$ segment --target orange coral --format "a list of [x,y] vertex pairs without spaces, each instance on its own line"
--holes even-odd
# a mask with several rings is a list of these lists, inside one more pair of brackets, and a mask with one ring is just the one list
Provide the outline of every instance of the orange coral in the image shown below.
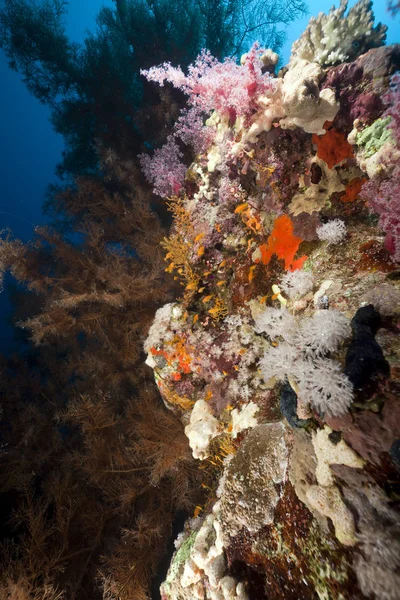
[[346,188],[344,195],[340,197],[342,202],[352,202],[356,199],[360,192],[361,188],[363,184],[366,180],[365,178],[355,178],[349,182]]
[[252,215],[250,209],[247,210],[247,211],[242,214],[242,219],[246,226],[247,227],[253,231],[253,233],[258,233],[261,229],[261,224],[260,217],[256,214]]
[[327,121],[324,126],[327,130],[323,136],[319,136],[313,133],[312,141],[317,147],[317,156],[326,162],[329,168],[331,169],[343,160],[347,158],[353,158],[352,146],[348,142],[346,136],[341,132],[333,128],[326,128],[330,125]]
[[255,233],[259,232],[261,228],[261,223],[260,218],[258,214],[252,214],[252,209],[247,202],[240,204],[235,208],[234,214],[241,214],[242,219],[243,223]]
[[207,313],[211,314],[212,318],[217,321],[223,319],[228,313],[228,309],[225,303],[222,299],[218,298],[217,297],[213,308],[209,309]]
[[[184,302],[188,303],[195,293],[199,285],[200,278],[193,269],[190,261],[189,256],[195,245],[204,237],[204,233],[200,233],[195,236],[195,232],[190,213],[184,208],[184,199],[180,197],[174,196],[167,202],[168,209],[172,212],[175,225],[174,233],[167,237],[160,243],[167,252],[165,259],[171,261],[165,271],[171,273],[176,270],[179,275],[174,277],[175,280],[182,279],[181,285],[185,285]],[[201,257],[205,250],[204,246],[200,246],[197,250],[197,255]]]
[[268,181],[275,170],[276,167],[267,165],[261,163],[253,162],[253,169],[257,172],[257,176],[256,180],[257,184],[261,187],[265,187]]
[[178,370],[171,374],[172,379],[176,381],[180,380],[183,374],[191,373],[191,366],[192,358],[187,349],[187,346],[183,338],[179,336],[176,336],[171,342],[167,342],[167,345],[172,345],[173,347],[170,351],[162,349],[158,349],[153,346],[149,349],[153,356],[159,355],[163,356],[169,365],[176,364]]
[[267,265],[270,261],[274,253],[279,259],[283,259],[285,263],[285,269],[293,271],[302,267],[307,257],[305,255],[295,260],[293,260],[300,245],[303,240],[293,234],[293,224],[288,215],[282,215],[275,220],[274,227],[268,239],[267,244],[263,244],[259,248],[261,252],[261,260],[263,264]]

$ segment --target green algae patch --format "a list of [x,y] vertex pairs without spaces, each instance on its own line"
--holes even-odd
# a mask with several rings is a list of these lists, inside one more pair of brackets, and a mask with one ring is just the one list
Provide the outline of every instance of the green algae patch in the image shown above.
[[174,580],[177,575],[182,564],[184,564],[188,559],[190,555],[191,550],[193,546],[198,532],[196,531],[188,536],[177,551],[173,560],[168,574],[164,585],[167,589]]
[[367,159],[372,156],[387,142],[393,141],[392,131],[389,127],[391,120],[391,116],[384,118],[380,118],[357,134],[356,141],[356,145],[364,147],[364,155]]

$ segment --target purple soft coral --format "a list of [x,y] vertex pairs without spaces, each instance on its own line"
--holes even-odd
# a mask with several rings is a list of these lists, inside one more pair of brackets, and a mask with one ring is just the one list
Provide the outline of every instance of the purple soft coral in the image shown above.
[[[371,210],[380,216],[379,223],[380,227],[386,232],[385,247],[392,253],[395,260],[400,262],[400,165],[396,164],[389,178],[382,181],[378,180],[371,180],[364,184],[362,190],[362,196],[367,202]],[[396,151],[400,151],[400,76],[395,74],[392,78],[390,91],[386,93],[383,99],[388,108],[382,116],[386,117],[390,116],[392,120],[389,126],[392,130],[396,145]],[[385,158],[385,163],[389,164],[392,158],[389,153]]]
[[386,248],[393,256],[396,261],[400,263],[400,166],[396,166],[392,173],[391,178],[382,182],[376,181],[369,181],[363,185],[362,194],[363,199],[366,200],[371,210],[379,215],[379,225],[386,234],[385,243]]
[[146,154],[142,154],[139,156],[143,172],[147,180],[153,184],[153,189],[154,193],[162,197],[166,197],[173,194],[177,194],[182,186],[186,172],[186,166],[180,161],[183,155],[172,135],[169,137],[167,143],[159,149],[156,149],[152,157]]

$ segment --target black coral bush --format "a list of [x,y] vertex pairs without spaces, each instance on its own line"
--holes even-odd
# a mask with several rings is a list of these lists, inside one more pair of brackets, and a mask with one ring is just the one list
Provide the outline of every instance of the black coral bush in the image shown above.
[[166,283],[160,242],[165,232],[145,193],[131,181],[123,182],[108,168],[108,178],[79,179],[76,190],[66,190],[58,199],[63,212],[74,222],[75,240],[50,229],[37,230],[35,241],[25,246],[5,235],[0,246],[1,263],[27,291],[19,293],[18,322],[27,339],[25,355],[1,362],[0,394],[3,399],[1,481],[0,499],[5,507],[1,549],[0,596],[14,600],[69,598],[149,599],[151,584],[170,539],[172,523],[180,511],[193,511],[200,479],[179,420],[163,406],[148,368],[144,365],[143,342],[155,310],[174,295]]

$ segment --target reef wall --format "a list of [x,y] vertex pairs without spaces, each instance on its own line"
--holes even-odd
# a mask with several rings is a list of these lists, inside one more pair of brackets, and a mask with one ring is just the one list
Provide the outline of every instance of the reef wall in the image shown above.
[[[168,273],[182,284],[183,298],[158,310],[144,347],[165,405],[181,416],[193,455],[204,469],[207,497],[176,541],[176,551],[161,590],[163,600],[206,599],[333,600],[375,597],[380,600],[400,599],[400,558],[398,502],[400,417],[399,327],[400,191],[400,119],[399,46],[384,47],[385,27],[374,27],[370,2],[361,1],[346,15],[346,3],[313,20],[294,46],[289,64],[275,76],[276,54],[255,45],[237,66],[232,60],[220,64],[205,52],[186,74],[168,64],[145,72],[146,77],[163,85],[166,80],[187,93],[189,104],[166,147],[143,159],[144,172],[167,201],[175,221],[169,238],[164,240]],[[193,145],[198,156],[187,171],[182,165],[178,138]]]

